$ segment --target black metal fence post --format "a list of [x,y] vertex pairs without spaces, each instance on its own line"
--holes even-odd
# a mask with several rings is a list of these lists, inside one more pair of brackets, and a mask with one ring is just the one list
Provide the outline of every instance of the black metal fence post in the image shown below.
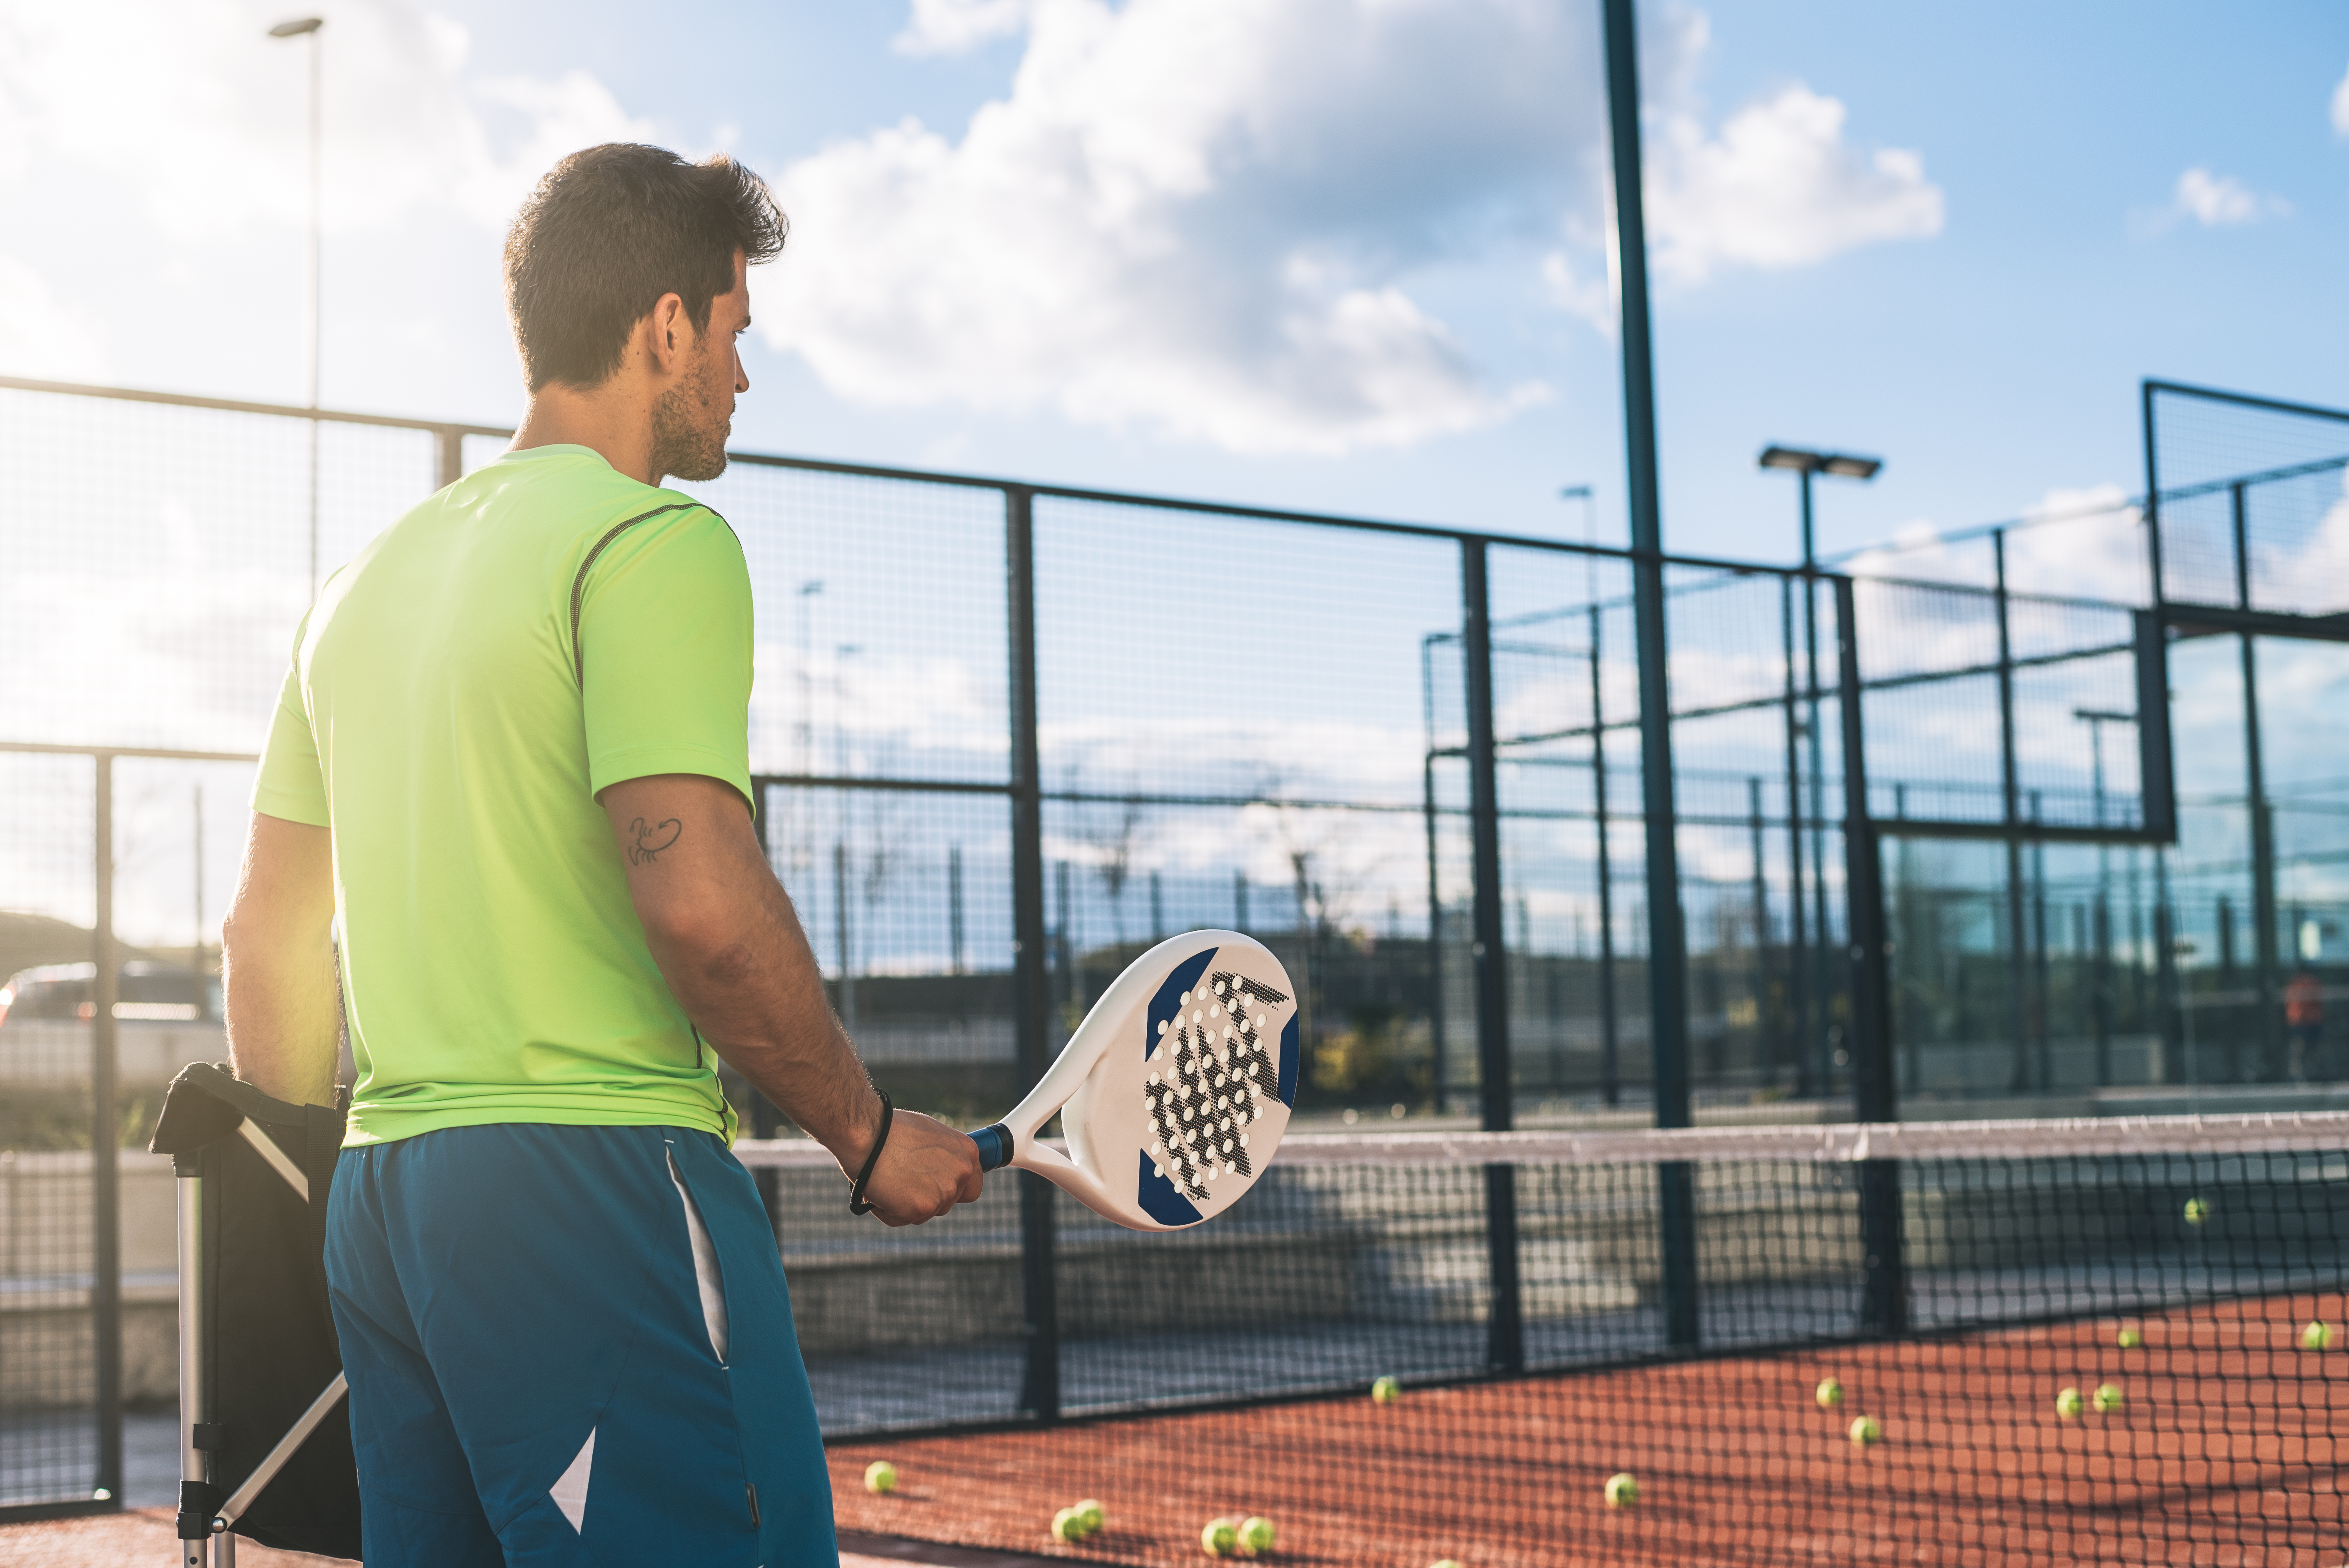
[[[1649,932],[1650,1027],[1656,1125],[1671,1129],[1690,1124],[1684,934],[1677,860],[1676,812],[1671,747],[1664,587],[1652,357],[1645,242],[1635,15],[1632,0],[1604,0],[1603,15],[1619,266],[1633,603],[1640,696]],[[1659,1166],[1660,1235],[1666,1344],[1676,1348],[1694,1347],[1699,1339],[1693,1185],[1689,1165],[1674,1161]]]
[[91,1064],[91,1311],[94,1342],[97,1471],[92,1491],[95,1500],[119,1501],[122,1494],[124,1461],[119,1183],[120,1135],[118,1103],[119,1026],[116,1014],[121,958],[114,929],[112,753],[98,750],[94,757],[94,896]]
[[[780,1134],[782,1119],[778,1109],[756,1085],[747,1085],[751,1136],[762,1140],[774,1138]],[[771,1233],[776,1233],[781,1222],[781,1171],[762,1164],[752,1172]],[[771,841],[767,780],[754,777],[752,782],[756,808],[753,816],[754,833],[762,856],[772,869],[773,853]],[[446,475],[448,456],[451,445],[461,440],[461,433],[444,431],[440,433],[440,449]],[[443,480],[443,484],[453,481],[453,475]]]
[[2021,805],[2015,729],[2013,669],[2003,529],[1992,531],[1997,641],[1997,686],[2001,724],[2002,815],[2005,855],[2008,950],[2007,998],[2008,1026],[2013,1054],[2009,1088],[2020,1093],[2032,1088],[2028,1036],[2029,974],[2025,894],[2022,849]]
[[[2253,634],[2247,630],[2240,637],[2247,800],[2251,845],[2255,974],[2255,1030],[2259,1079],[2276,1082],[2285,1076],[2277,1004],[2280,965],[2272,816],[2265,789],[2256,647]],[[2239,481],[2230,487],[2237,608],[2251,611],[2246,485]]]
[[1428,911],[1429,1010],[1432,1047],[1432,1096],[1433,1111],[1440,1116],[1448,1109],[1447,1054],[1447,1023],[1444,1001],[1444,925],[1438,852],[1438,829],[1434,776],[1435,757],[1431,738],[1429,749],[1423,760],[1423,778]]
[[[1484,541],[1465,538],[1461,543],[1473,866],[1473,955],[1475,984],[1482,1126],[1488,1131],[1508,1131],[1513,1126],[1513,1077],[1506,960],[1486,550]],[[1490,1289],[1486,1365],[1491,1371],[1516,1372],[1524,1368],[1517,1223],[1513,1167],[1503,1163],[1485,1166]]]
[[[1898,1118],[1891,1002],[1890,951],[1878,840],[1870,817],[1865,761],[1865,730],[1856,626],[1856,592],[1850,577],[1833,578],[1837,638],[1837,686],[1845,789],[1844,820],[1851,997],[1850,1047],[1855,1114],[1861,1122],[1889,1122]],[[1900,1334],[1907,1326],[1907,1295],[1902,1243],[1900,1180],[1897,1161],[1866,1161],[1860,1166],[1860,1219],[1863,1266],[1860,1316],[1863,1332]]]
[[1598,993],[1600,1028],[1602,1099],[1609,1108],[1619,1103],[1620,1089],[1619,1027],[1615,970],[1612,876],[1602,678],[1601,610],[1594,603],[1589,609],[1592,765],[1599,910]]
[[[1789,883],[1788,959],[1786,968],[1789,1025],[1797,1097],[1806,1097],[1813,1091],[1815,1073],[1805,895],[1805,836],[1800,749],[1802,725],[1798,708],[1793,577],[1781,578],[1781,609],[1784,673],[1785,763]],[[1818,1093],[1825,1094],[1826,1085],[1819,1084]]]
[[[1040,758],[1038,733],[1032,490],[1014,485],[1006,489],[1010,741],[1011,871],[1014,926],[1014,978],[1017,1057],[1021,1089],[1034,1086],[1049,1066],[1050,997],[1042,846]],[[1040,1420],[1057,1419],[1061,1404],[1053,1186],[1030,1171],[1019,1173],[1025,1366],[1018,1408]]]

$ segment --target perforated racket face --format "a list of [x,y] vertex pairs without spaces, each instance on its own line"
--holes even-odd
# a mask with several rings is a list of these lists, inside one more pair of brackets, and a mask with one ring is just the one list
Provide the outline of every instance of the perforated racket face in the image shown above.
[[1293,987],[1277,958],[1258,943],[1233,933],[1199,933],[1194,951],[1179,955],[1122,1026],[1103,1058],[1062,1113],[1074,1155],[1122,1197],[1130,1191],[1142,1215],[1155,1227],[1182,1228],[1214,1217],[1242,1196],[1268,1166],[1287,1127],[1298,1081],[1299,1012]]

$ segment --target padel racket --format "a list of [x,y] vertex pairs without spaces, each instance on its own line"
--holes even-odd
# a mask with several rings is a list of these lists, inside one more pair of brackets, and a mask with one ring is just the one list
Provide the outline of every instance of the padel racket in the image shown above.
[[[1280,962],[1260,942],[1234,932],[1205,929],[1169,939],[1142,955],[1102,994],[1050,1070],[1003,1120],[975,1134],[985,1170],[1015,1165],[1048,1179],[1104,1217],[1138,1231],[1180,1230],[1215,1217],[1245,1193],[1268,1163],[1287,1126],[1298,1083],[1299,1010],[1295,991]],[[1058,1111],[1069,1155],[1038,1142],[1037,1133]]]

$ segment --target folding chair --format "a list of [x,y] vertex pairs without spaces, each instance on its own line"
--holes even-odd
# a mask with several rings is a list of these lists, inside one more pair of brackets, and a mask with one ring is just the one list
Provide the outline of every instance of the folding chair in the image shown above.
[[173,1156],[178,1198],[179,1370],[181,1467],[177,1527],[182,1568],[233,1568],[237,1534],[271,1546],[350,1559],[360,1555],[359,1499],[340,1359],[329,1310],[323,1259],[327,1195],[346,1125],[343,1109],[283,1103],[236,1079],[226,1067],[198,1064],[184,1068],[171,1084],[150,1149]]

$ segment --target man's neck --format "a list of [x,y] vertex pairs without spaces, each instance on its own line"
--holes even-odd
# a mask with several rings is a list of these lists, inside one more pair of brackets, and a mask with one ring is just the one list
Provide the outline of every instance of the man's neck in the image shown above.
[[561,444],[584,446],[600,453],[615,470],[648,485],[657,485],[663,476],[653,472],[652,394],[627,376],[619,375],[589,392],[552,381],[533,394],[511,448],[515,450]]

